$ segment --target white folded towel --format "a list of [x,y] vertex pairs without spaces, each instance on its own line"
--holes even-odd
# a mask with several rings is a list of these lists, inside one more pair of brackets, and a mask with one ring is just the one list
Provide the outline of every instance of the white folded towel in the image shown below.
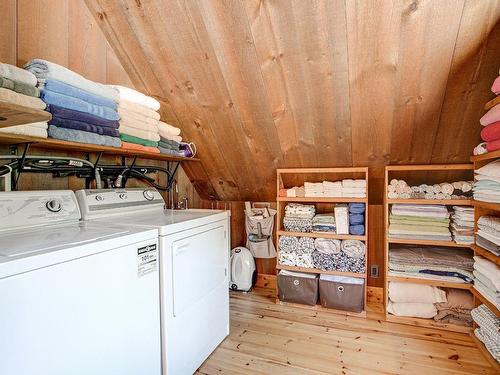
[[120,100],[118,107],[137,114],[143,116],[151,118],[158,120],[160,120],[160,115],[158,112],[147,107],[136,103],[125,100]]
[[166,134],[170,134],[175,136],[179,136],[181,132],[181,129],[178,128],[168,124],[160,120],[158,125],[160,130],[160,133]]
[[118,101],[119,103],[123,100],[141,105],[149,108],[155,111],[160,110],[160,102],[153,98],[133,89],[126,87],[118,85],[107,85],[118,91]]
[[362,188],[366,188],[367,184],[366,185],[366,180],[362,179],[346,179],[342,181],[342,186],[345,187],[355,188],[358,187]]
[[123,107],[118,106],[117,108],[117,112],[119,113],[121,119],[119,121],[124,120],[128,122],[145,123],[158,127],[158,124],[159,120],[151,117],[145,116],[142,115],[136,112],[130,111]]
[[160,140],[160,135],[156,132],[145,131],[131,127],[120,125],[119,129],[120,133],[145,139],[150,141],[157,142]]
[[13,65],[4,63],[0,63],[0,76],[8,79],[17,81],[25,83],[32,86],[36,86],[37,82],[36,76],[32,73],[26,70]]
[[182,137],[177,135],[173,135],[169,133],[162,132],[162,130],[159,130],[159,133],[161,137],[166,139],[174,141],[179,143],[182,141]]
[[22,125],[0,128],[0,132],[3,133],[31,136],[44,138],[48,138],[47,130],[49,125],[45,122],[39,122],[35,123],[31,123]]

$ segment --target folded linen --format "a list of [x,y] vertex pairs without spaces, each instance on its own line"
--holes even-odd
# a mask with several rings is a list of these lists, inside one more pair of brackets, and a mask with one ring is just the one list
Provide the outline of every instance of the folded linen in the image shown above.
[[485,238],[479,233],[477,233],[476,236],[476,244],[498,256],[499,254],[500,256],[500,246],[493,242]]
[[342,187],[345,188],[361,188],[365,189],[367,185],[366,180],[362,179],[345,179],[343,180],[342,181]]
[[158,128],[159,126],[160,133],[165,133],[173,135],[180,135],[181,131],[182,130],[178,128],[168,124],[162,121],[159,121]]
[[109,107],[97,105],[78,98],[47,90],[42,90],[40,97],[44,102],[50,105],[54,105],[68,109],[87,113],[110,120],[118,120],[120,117],[117,112]]
[[33,108],[34,109],[38,109],[42,110],[46,108],[46,104],[39,98],[21,94],[11,90],[3,88],[0,88],[0,102],[5,102],[27,107]]
[[79,99],[94,104],[98,106],[108,107],[116,111],[117,106],[115,101],[106,97],[94,94],[94,93],[86,91],[82,89],[60,81],[53,79],[48,79],[44,80],[41,80],[39,84],[40,89],[58,93]]
[[121,142],[119,138],[101,135],[94,133],[71,129],[61,128],[50,124],[48,131],[49,137],[57,139],[81,143],[86,143],[112,147],[121,147]]
[[157,112],[160,108],[160,102],[153,98],[133,89],[126,87],[118,85],[107,85],[107,87],[114,89],[117,93],[117,100],[119,104],[123,100],[147,107]]
[[138,151],[142,152],[153,153],[160,153],[160,151],[158,148],[145,146],[138,144],[122,141],[122,143],[121,147],[128,150]]
[[495,360],[500,363],[500,346],[499,342],[500,340],[498,336],[498,334],[495,338],[491,338],[488,334],[486,334],[482,328],[476,328],[474,331],[474,335],[482,342],[488,351]]
[[391,207],[391,212],[393,215],[404,216],[424,217],[437,218],[449,218],[449,213],[445,205],[436,205],[414,204],[393,204]]
[[28,85],[35,87],[37,83],[37,79],[34,74],[26,70],[10,64],[4,63],[0,63],[0,76],[14,81],[22,82]]
[[339,204],[334,207],[334,213],[337,233],[340,234],[349,234],[349,223],[348,210],[348,206],[343,204]]
[[5,133],[30,136],[44,138],[48,138],[47,130],[48,126],[46,122],[40,122],[36,123],[31,123],[22,125],[0,128],[0,133]]
[[145,130],[141,130],[136,128],[131,127],[120,124],[120,129],[119,127],[120,133],[121,133],[136,137],[155,142],[158,142],[160,139],[159,133],[150,131]]
[[48,105],[47,109],[52,115],[52,116],[57,118],[71,120],[88,123],[104,127],[118,128],[120,123],[116,120],[108,120],[101,117],[84,112],[77,111],[61,107],[54,105]]
[[500,177],[500,159],[496,159],[480,168],[475,170],[475,173],[479,175],[496,177]]
[[173,141],[178,143],[182,142],[182,137],[177,135],[173,135],[168,133],[161,132],[161,129],[160,132],[161,137],[162,137],[167,140]]
[[153,126],[157,129],[158,127],[158,119],[141,115],[135,112],[129,111],[119,105],[117,107],[117,111],[120,116],[122,122],[128,124],[147,124]]
[[356,225],[350,225],[349,228],[349,234],[354,235],[364,235],[365,231],[365,227],[364,224],[358,224]]
[[315,249],[319,252],[323,254],[337,254],[341,252],[341,241],[336,239],[319,238],[315,238]]
[[438,287],[421,284],[401,282],[390,282],[389,284],[388,293],[389,299],[394,302],[401,303],[443,303],[447,302],[446,292]]
[[125,100],[120,100],[119,103],[119,107],[126,110],[128,112],[132,112],[142,117],[147,117],[152,118],[158,120],[160,119],[160,115],[157,111],[139,104]]
[[49,125],[53,125],[58,127],[63,128],[78,130],[114,137],[119,137],[120,133],[117,129],[110,127],[104,127],[83,122],[72,120],[63,119],[54,117],[49,121]]
[[361,214],[349,213],[349,222],[351,225],[364,224],[365,220],[364,214]]
[[357,258],[361,258],[365,257],[366,251],[366,247],[364,243],[358,240],[344,240],[341,244],[341,248],[343,252],[347,254],[349,257],[357,259]]
[[[312,220],[309,218],[301,218],[289,217],[285,216],[283,219],[283,226],[285,230],[292,232],[311,232],[312,230]],[[158,146],[161,147],[161,145]]]
[[500,290],[500,266],[499,266],[492,262],[487,259],[480,256],[473,256],[474,262],[473,268],[478,270],[492,282],[496,289],[496,290]]
[[159,146],[164,148],[176,151],[180,151],[180,143],[174,141],[168,140],[160,136]]
[[24,68],[34,74],[39,79],[54,79],[79,88],[88,92],[108,98],[112,100],[117,100],[118,95],[117,91],[110,87],[87,79],[77,73],[57,64],[41,59],[34,59],[27,62],[24,66]]
[[485,275],[481,272],[481,268],[479,269],[474,269],[473,273],[475,280],[475,284],[478,281],[484,285],[489,290],[496,295],[500,294],[500,291],[496,289],[496,288],[492,281]]
[[186,151],[182,150],[175,150],[167,148],[161,147],[159,144],[158,147],[159,151],[163,154],[168,154],[173,156],[182,157],[192,157],[192,155],[188,155],[188,154]]
[[20,81],[13,80],[0,76],[0,87],[6,88],[25,95],[36,97],[40,97],[40,92],[38,88]]
[[398,316],[410,317],[425,318],[433,318],[437,314],[437,310],[433,303],[398,303],[389,301],[387,308],[388,313]]
[[126,142],[139,144],[144,146],[153,147],[158,147],[158,142],[152,141],[138,137],[133,136],[126,134],[122,133],[121,132],[120,137],[121,140]]
[[351,272],[356,273],[361,273],[365,272],[365,261],[364,257],[360,258],[355,258],[349,257],[346,253],[342,251],[338,253],[326,254],[321,252],[315,249],[311,254],[314,267],[322,270],[329,271]]
[[484,126],[495,123],[495,122],[500,121],[500,105],[497,105],[492,108],[485,114],[482,116],[480,120],[480,124]]
[[299,246],[299,241],[297,237],[291,236],[280,236],[278,242],[280,252],[290,252],[297,251]]
[[365,204],[363,203],[349,203],[348,205],[348,209],[349,213],[352,213],[361,214],[365,212]]

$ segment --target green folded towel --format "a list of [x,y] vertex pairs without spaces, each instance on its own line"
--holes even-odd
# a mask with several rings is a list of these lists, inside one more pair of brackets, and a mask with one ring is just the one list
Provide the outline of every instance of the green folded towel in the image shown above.
[[13,80],[0,76],[0,87],[12,90],[19,93],[30,96],[35,97],[40,97],[40,90],[36,87],[30,85],[23,82]]
[[157,147],[158,146],[158,142],[152,141],[122,133],[120,135],[121,140],[127,142],[144,145],[145,146],[153,147]]

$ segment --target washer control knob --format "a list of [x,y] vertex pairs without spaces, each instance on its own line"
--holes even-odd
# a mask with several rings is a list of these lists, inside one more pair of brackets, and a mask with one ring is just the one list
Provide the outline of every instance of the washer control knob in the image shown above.
[[123,200],[127,199],[127,194],[125,193],[120,193],[119,196],[119,198]]
[[149,201],[152,201],[154,198],[154,191],[152,190],[145,190],[143,193],[144,198]]
[[46,202],[46,208],[51,212],[55,212],[53,213],[59,212],[62,210],[62,206],[61,201],[60,201],[56,199],[52,199]]
[[104,200],[104,197],[101,195],[96,195],[95,198],[96,201],[100,201],[99,202]]

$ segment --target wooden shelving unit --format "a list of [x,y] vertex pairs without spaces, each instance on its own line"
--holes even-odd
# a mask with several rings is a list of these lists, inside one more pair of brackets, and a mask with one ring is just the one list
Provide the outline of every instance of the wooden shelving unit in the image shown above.
[[46,111],[4,102],[0,102],[0,128],[8,127],[13,126],[37,122],[44,122],[49,121],[52,117],[50,113]]
[[[343,240],[350,239],[363,241],[367,246],[368,236],[368,167],[354,167],[352,168],[311,168],[277,169],[277,192],[285,187],[300,186],[306,181],[311,182],[320,182],[325,180],[332,181],[336,181],[349,178],[356,179],[365,179],[367,182],[367,198],[321,197],[277,197],[277,224],[278,226],[276,244],[279,260],[279,236],[286,236],[338,239]],[[361,236],[344,234],[305,232],[291,232],[287,231],[282,228],[282,222],[285,206],[290,202],[315,204],[317,208],[332,210],[335,204],[356,202],[365,204],[365,234]],[[281,270],[286,270],[298,272],[353,277],[361,278],[365,280],[364,291],[364,304],[366,308],[367,289],[366,280],[367,282],[368,254],[367,250],[365,257],[365,272],[361,273],[333,271],[323,271],[319,269],[282,265],[278,263],[276,267],[277,273]],[[366,310],[360,313],[356,313],[332,309],[327,309],[319,305],[311,306],[297,304],[284,302],[276,298],[276,303],[284,305],[319,310],[323,309],[340,314],[362,317],[366,317]]]
[[460,283],[393,275],[389,275],[389,252],[391,244],[407,244],[427,246],[440,246],[450,248],[470,248],[470,245],[458,244],[452,241],[420,240],[389,238],[389,221],[390,205],[395,204],[414,204],[460,206],[473,206],[473,201],[469,199],[452,199],[438,200],[416,199],[391,199],[387,197],[388,186],[392,178],[404,179],[411,184],[432,183],[437,183],[449,180],[472,180],[473,170],[473,164],[443,164],[439,165],[408,165],[386,166],[385,173],[384,212],[385,249],[384,260],[385,277],[384,302],[386,309],[386,320],[393,322],[419,326],[437,328],[459,332],[470,332],[471,328],[450,324],[444,324],[428,319],[395,316],[387,312],[389,282],[394,281],[431,285],[439,287],[460,289],[472,291],[472,285],[467,283]]

